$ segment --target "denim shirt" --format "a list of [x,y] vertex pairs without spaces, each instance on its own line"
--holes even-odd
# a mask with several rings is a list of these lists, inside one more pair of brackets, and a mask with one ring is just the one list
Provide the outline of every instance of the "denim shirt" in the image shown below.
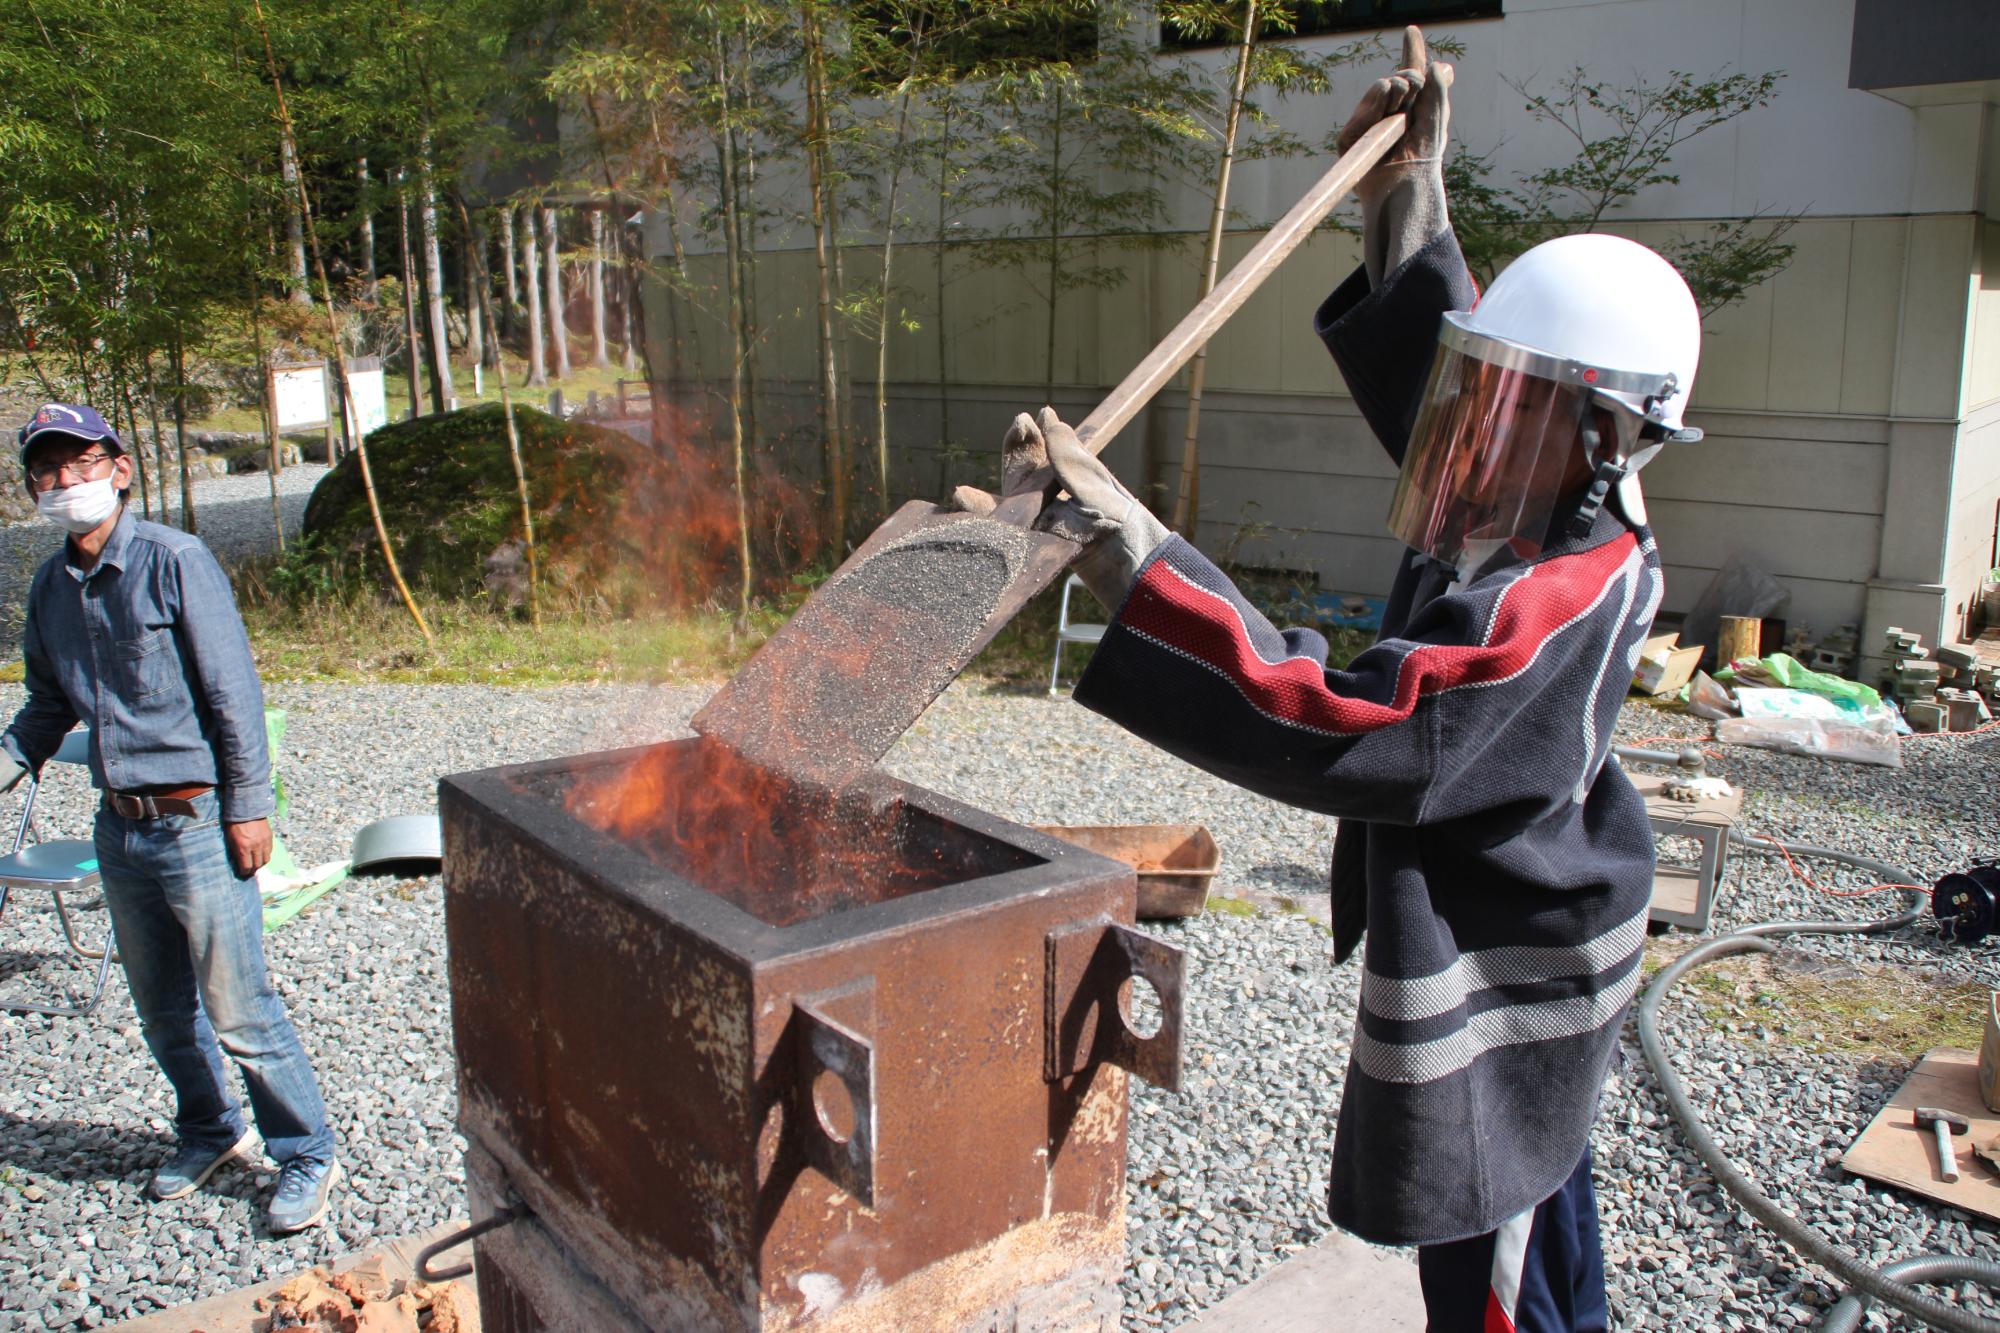
[[195,536],[136,518],[127,509],[91,569],[76,567],[72,542],[40,565],[30,589],[23,643],[26,702],[0,738],[0,748],[36,772],[79,719],[90,727],[89,765],[95,786],[117,792],[210,784],[217,787],[223,823],[239,823],[266,817],[275,811],[260,683],[228,580],[206,546]]

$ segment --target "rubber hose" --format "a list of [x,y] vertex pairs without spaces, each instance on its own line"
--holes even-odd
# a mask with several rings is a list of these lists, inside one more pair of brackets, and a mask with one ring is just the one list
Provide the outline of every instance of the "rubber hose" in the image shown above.
[[[1883,1266],[1879,1271],[1886,1277],[1906,1283],[1972,1280],[1990,1286],[2000,1286],[2000,1263],[1957,1255],[1932,1254],[1906,1258]],[[1852,1333],[1858,1329],[1870,1303],[1865,1295],[1849,1294],[1835,1305],[1821,1326],[1821,1333]]]
[[[1928,896],[1913,889],[1908,911],[1868,922],[1827,921],[1770,922],[1753,925],[1694,947],[1659,972],[1641,997],[1637,1019],[1642,1048],[1672,1112],[1689,1143],[1722,1187],[1747,1211],[1805,1259],[1827,1270],[1851,1289],[1951,1333],[2000,1333],[2000,1324],[1928,1297],[1825,1239],[1784,1210],[1730,1161],[1702,1122],[1667,1057],[1658,1029],[1658,1010],[1668,990],[1686,973],[1719,957],[1747,951],[1773,952],[1769,937],[1796,934],[1884,934],[1914,923],[1923,913]],[[1912,873],[1879,861],[1836,850],[1800,844],[1784,844],[1792,854],[1836,861],[1878,874],[1886,882],[1917,883]],[[1729,842],[1752,850],[1774,852],[1777,845],[1730,829]]]

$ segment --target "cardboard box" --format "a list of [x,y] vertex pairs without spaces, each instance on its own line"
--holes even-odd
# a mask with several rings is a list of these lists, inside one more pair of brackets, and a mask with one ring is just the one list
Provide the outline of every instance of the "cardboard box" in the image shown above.
[[1703,646],[1678,646],[1678,633],[1671,633],[1650,637],[1643,646],[1633,680],[1633,688],[1648,695],[1661,696],[1678,690],[1689,682],[1704,651]]

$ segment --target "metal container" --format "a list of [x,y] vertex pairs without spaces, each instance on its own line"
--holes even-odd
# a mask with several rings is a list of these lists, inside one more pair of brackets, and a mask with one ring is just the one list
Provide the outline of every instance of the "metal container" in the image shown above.
[[[1178,1086],[1181,956],[1131,929],[1136,889],[1128,867],[878,773],[831,792],[746,765],[711,743],[687,741],[446,778],[440,789],[453,1015],[473,1221],[522,1203],[532,1214],[478,1241],[480,1304],[488,1333],[543,1329],[1116,1329],[1122,1264],[1127,1070]],[[1164,1022],[1149,1038],[1132,1031],[1121,994],[1136,975],[1158,992]]]
[[1141,920],[1195,917],[1203,911],[1220,864],[1220,849],[1204,825],[1143,825],[1037,826],[1039,831],[1132,866],[1137,881],[1137,915]]

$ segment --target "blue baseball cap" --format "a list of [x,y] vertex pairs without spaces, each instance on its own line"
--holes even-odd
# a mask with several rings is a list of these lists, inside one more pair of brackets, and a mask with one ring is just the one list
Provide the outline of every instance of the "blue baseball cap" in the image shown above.
[[29,452],[35,443],[50,435],[68,435],[87,442],[103,442],[116,454],[123,454],[125,449],[119,437],[95,409],[88,406],[57,403],[47,403],[40,407],[18,434],[20,464],[25,471]]

